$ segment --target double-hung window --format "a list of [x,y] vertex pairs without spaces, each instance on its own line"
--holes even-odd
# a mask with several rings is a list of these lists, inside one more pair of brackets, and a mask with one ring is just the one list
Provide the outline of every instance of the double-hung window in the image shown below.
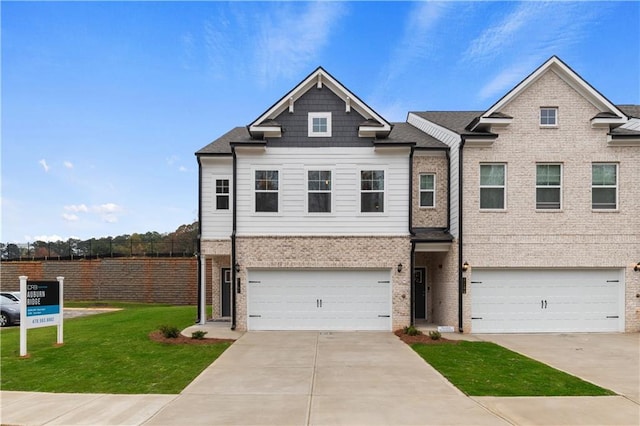
[[385,188],[384,175],[384,170],[362,170],[360,174],[360,195],[361,213],[384,213],[384,192]]
[[558,127],[558,108],[554,107],[540,107],[540,126],[545,127]]
[[560,164],[536,164],[536,209],[546,210],[557,210],[561,209],[561,201],[562,169]]
[[215,179],[216,204],[216,210],[229,210],[229,179]]
[[617,172],[618,164],[608,163],[594,163],[592,166],[592,209],[617,209],[617,193],[618,187]]
[[255,170],[255,212],[278,212],[278,206],[279,172],[276,170]]
[[480,164],[480,209],[503,210],[506,204],[506,164]]
[[420,185],[419,189],[420,193],[420,207],[435,207],[435,174],[420,174]]
[[332,180],[332,172],[329,170],[309,170],[307,176],[308,200],[308,213],[331,213]]

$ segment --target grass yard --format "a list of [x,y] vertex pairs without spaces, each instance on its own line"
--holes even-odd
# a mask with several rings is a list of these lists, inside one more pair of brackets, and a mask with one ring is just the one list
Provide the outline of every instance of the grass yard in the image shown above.
[[424,359],[464,393],[471,396],[591,396],[616,395],[612,392],[555,369],[490,342],[474,342],[462,341],[457,344],[413,344],[412,348]]
[[124,310],[65,320],[64,326],[64,346],[55,348],[57,327],[49,327],[28,330],[28,351],[31,358],[19,359],[19,327],[4,329],[0,332],[0,389],[5,390],[51,392],[145,394],[177,394],[226,349],[230,343],[222,343],[207,345],[169,345],[150,341],[148,334],[163,324],[185,328],[194,323],[195,307],[126,304],[112,304]]

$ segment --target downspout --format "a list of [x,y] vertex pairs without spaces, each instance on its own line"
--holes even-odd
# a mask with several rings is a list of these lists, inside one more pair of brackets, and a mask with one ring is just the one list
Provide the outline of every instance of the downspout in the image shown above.
[[463,149],[465,141],[464,136],[461,136],[459,148],[458,180],[458,259],[458,327],[458,331],[462,333],[463,331],[463,273],[462,269],[463,259],[463,167]]
[[201,319],[205,317],[205,312],[202,312],[202,289],[204,285],[202,281],[202,273],[201,269],[202,263],[201,245],[202,231],[202,165],[200,156],[197,156],[198,168],[198,230],[196,247],[197,255],[197,279],[198,283],[197,294],[197,317],[195,323],[200,323]]
[[[411,240],[410,265],[410,291],[409,295],[410,311],[410,325],[413,326],[415,313],[414,302],[414,294],[415,288],[414,280],[415,252],[415,242]],[[409,223],[409,232],[412,238],[415,234],[413,228],[412,218],[413,218],[412,212],[413,208],[413,164],[414,148],[412,145],[409,158],[409,213],[408,217]]]
[[237,264],[236,253],[236,231],[237,219],[236,206],[237,184],[237,158],[235,148],[234,146],[231,147],[232,153],[232,222],[231,245],[231,266],[230,264],[231,272],[231,311],[232,315],[231,330],[236,330],[236,321],[237,317],[236,312],[236,286],[237,274],[235,265]]

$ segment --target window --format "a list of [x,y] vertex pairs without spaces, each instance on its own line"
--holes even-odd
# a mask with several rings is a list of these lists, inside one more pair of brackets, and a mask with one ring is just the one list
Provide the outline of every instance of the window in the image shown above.
[[540,126],[556,127],[558,123],[557,116],[558,109],[554,107],[541,107],[540,110]]
[[435,174],[420,174],[420,185],[419,189],[420,193],[420,207],[435,207]]
[[319,112],[313,113],[313,112],[308,114],[308,137],[331,137],[331,112],[325,112],[321,113]]
[[536,209],[561,209],[561,183],[562,179],[561,164],[538,164],[536,167]]
[[366,213],[380,213],[384,212],[384,170],[365,170],[361,172],[361,212]]
[[617,164],[592,164],[592,209],[617,209]]
[[506,195],[505,186],[506,164],[484,164],[480,166],[480,209],[505,209],[505,201]]
[[229,210],[229,179],[216,179],[215,184],[216,182],[216,210]]
[[278,178],[279,172],[274,170],[257,170],[255,173],[255,212],[278,212]]
[[317,171],[308,171],[307,181],[308,189],[308,213],[331,213],[331,200],[332,180],[331,171]]

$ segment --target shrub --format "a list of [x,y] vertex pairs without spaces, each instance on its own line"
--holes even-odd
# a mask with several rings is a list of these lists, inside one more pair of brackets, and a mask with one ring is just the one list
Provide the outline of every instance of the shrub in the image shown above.
[[208,333],[207,331],[197,330],[193,332],[192,333],[192,339],[202,340],[207,333]]
[[439,340],[441,337],[441,333],[438,331],[430,331],[429,333],[429,337],[433,340]]
[[161,332],[165,338],[176,338],[180,335],[180,331],[178,327],[167,325],[161,325],[159,328]]
[[410,326],[408,326],[404,327],[404,331],[403,329],[404,334],[411,336],[421,335],[422,333],[421,331],[417,329],[412,325]]

